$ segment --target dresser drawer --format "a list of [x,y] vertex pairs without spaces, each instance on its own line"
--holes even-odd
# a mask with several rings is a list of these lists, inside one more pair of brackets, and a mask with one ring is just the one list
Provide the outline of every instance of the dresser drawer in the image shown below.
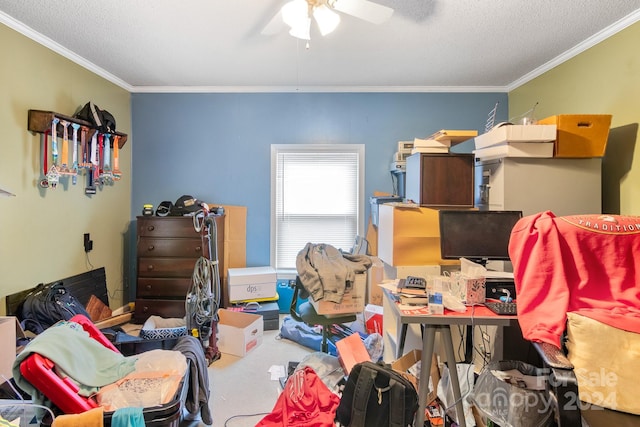
[[193,220],[193,217],[138,217],[137,222],[138,236],[153,237],[197,237],[201,234],[195,231]]
[[182,239],[176,238],[142,237],[138,240],[137,249],[137,253],[139,257],[190,257],[199,258],[202,254],[202,240],[199,238],[186,238]]
[[190,288],[192,279],[190,278],[149,278],[139,277],[137,281],[136,294],[138,298],[166,297],[171,298],[185,298]]
[[184,299],[182,300],[158,299],[154,299],[136,298],[134,317],[136,323],[144,323],[150,315],[160,316],[166,318],[183,318],[186,312]]
[[180,258],[158,257],[140,257],[138,260],[138,277],[158,277],[175,278],[179,277],[188,278],[192,277],[194,268],[197,258]]

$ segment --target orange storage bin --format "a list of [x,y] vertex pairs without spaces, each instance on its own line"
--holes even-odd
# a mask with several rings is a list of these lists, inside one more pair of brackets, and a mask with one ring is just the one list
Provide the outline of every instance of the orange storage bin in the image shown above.
[[556,140],[554,150],[554,157],[571,158],[584,158],[603,157],[605,153],[612,116],[613,115],[556,115],[539,120],[537,124],[546,125],[554,124],[557,126],[556,135]]

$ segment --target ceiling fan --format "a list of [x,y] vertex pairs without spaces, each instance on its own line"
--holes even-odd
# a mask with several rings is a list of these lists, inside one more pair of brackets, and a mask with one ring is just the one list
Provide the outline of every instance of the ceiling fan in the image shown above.
[[305,40],[310,40],[310,31],[312,18],[316,23],[322,36],[326,35],[333,31],[340,22],[340,16],[336,11],[376,24],[381,24],[390,18],[393,13],[393,9],[367,0],[289,0],[271,20],[262,31],[262,34],[271,35],[281,31],[283,23],[290,27],[289,34],[295,37]]

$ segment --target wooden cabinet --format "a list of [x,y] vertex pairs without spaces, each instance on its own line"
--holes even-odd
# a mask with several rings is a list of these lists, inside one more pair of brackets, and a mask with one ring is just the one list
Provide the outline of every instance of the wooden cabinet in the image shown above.
[[[176,318],[182,318],[185,314],[185,299],[191,284],[195,264],[199,257],[204,255],[208,256],[208,242],[201,237],[201,233],[195,230],[193,217],[150,217],[138,216],[137,221],[137,270],[136,299],[134,321],[142,323],[151,315]],[[216,226],[217,253],[219,262],[220,283],[222,284],[224,268],[224,215],[213,216]],[[219,295],[219,301],[224,301],[224,295]]]
[[470,208],[474,206],[474,154],[428,153],[418,153],[408,156],[406,166],[406,198],[422,206],[435,207]]

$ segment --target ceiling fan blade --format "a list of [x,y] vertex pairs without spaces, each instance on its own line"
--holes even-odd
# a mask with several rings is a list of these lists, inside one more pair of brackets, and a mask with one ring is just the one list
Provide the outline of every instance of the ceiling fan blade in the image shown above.
[[284,30],[286,26],[283,21],[281,11],[278,11],[275,15],[263,29],[260,34],[267,35],[274,35],[279,33]]
[[388,20],[393,15],[394,9],[366,0],[335,0],[334,9],[344,13],[375,24],[380,24]]

